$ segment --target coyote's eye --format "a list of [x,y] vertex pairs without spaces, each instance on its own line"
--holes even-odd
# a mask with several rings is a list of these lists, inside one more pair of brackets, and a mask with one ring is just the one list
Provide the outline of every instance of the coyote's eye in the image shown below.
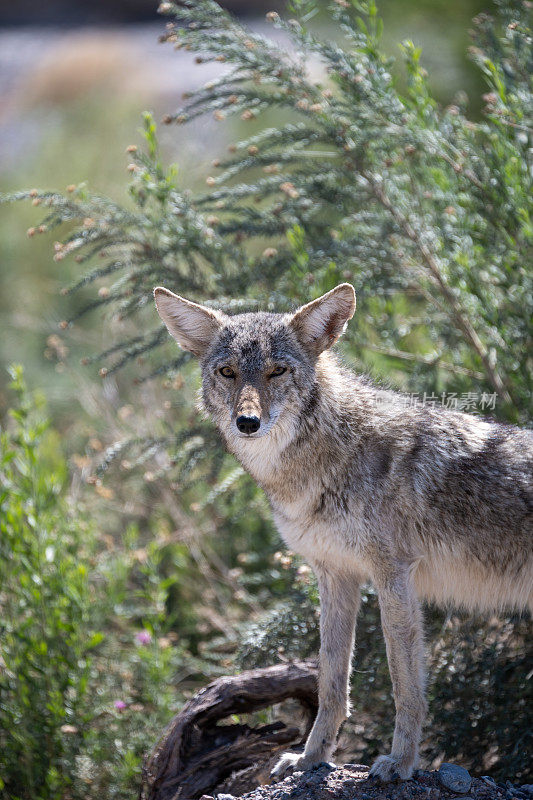
[[231,378],[235,378],[235,373],[231,367],[227,366],[224,366],[219,369],[220,374],[224,377],[231,379]]
[[270,373],[269,377],[276,377],[280,376],[286,372],[286,367],[280,366],[278,366],[274,368],[274,370]]

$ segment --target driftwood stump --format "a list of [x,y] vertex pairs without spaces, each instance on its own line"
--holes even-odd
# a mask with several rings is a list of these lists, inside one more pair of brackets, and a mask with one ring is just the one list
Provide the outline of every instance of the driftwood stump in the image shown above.
[[[144,766],[140,796],[141,800],[193,800],[203,795],[218,792],[244,793],[267,781],[270,771],[280,752],[304,739],[317,712],[317,663],[308,661],[251,670],[234,677],[219,678],[197,693],[172,720]],[[248,713],[274,705],[291,698],[298,700],[306,713],[305,730],[279,722],[255,727],[244,724],[216,724],[231,715]]]

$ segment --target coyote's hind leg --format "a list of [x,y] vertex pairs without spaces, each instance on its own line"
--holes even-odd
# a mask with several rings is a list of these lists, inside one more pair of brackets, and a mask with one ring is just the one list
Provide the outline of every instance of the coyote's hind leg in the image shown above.
[[426,712],[422,617],[419,602],[409,581],[408,569],[401,574],[395,575],[394,579],[377,586],[380,606],[381,617],[396,708],[396,719],[391,754],[378,757],[373,766],[370,773],[385,782],[398,778],[405,779],[410,777],[417,763],[420,735]]

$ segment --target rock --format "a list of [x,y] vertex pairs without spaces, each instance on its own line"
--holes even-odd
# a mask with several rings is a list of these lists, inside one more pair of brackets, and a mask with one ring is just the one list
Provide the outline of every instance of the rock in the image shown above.
[[472,778],[466,769],[457,765],[449,763],[443,763],[438,770],[438,777],[440,782],[443,787],[458,794],[466,795],[470,789],[472,782]]
[[322,770],[316,769],[317,770],[307,776],[305,780],[305,785],[309,787],[313,787],[317,786],[322,783],[326,780],[326,776]]
[[204,795],[201,796],[200,800],[214,800],[214,798],[213,796],[204,794]]
[[232,794],[221,793],[217,795],[217,800],[235,800],[235,798]]

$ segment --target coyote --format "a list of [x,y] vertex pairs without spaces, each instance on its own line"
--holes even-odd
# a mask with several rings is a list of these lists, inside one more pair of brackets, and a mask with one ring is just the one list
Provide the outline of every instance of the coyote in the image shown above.
[[276,776],[331,759],[340,725],[349,711],[349,679],[361,582],[371,580],[377,591],[396,708],[391,754],[378,756],[370,773],[383,781],[409,778],[417,763],[419,739],[426,711],[421,598],[471,609],[533,609],[533,431],[490,422],[473,415],[428,407],[406,408],[402,395],[381,389],[343,367],[330,351],[355,312],[355,291],[346,282],[292,313],[246,313],[230,316],[184,299],[161,287],[154,290],[158,313],[180,346],[200,358],[203,405],[216,424],[228,448],[268,495],[277,527],[288,546],[308,560],[317,577],[321,605],[320,628],[319,711],[302,754],[285,753],[272,773]]

